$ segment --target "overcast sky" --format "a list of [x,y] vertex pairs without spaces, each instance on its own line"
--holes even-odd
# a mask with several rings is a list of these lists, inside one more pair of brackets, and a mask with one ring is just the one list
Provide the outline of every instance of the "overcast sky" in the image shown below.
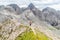
[[60,10],[60,0],[0,0],[0,5],[5,5],[12,4],[16,4],[20,6],[21,7],[26,7],[31,3],[33,3],[37,8],[42,9],[46,7],[50,7],[56,9],[56,10]]

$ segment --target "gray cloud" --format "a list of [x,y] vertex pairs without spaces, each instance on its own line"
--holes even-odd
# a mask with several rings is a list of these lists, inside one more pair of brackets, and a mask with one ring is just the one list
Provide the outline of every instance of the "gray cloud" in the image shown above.
[[[29,5],[30,3],[33,3],[35,6],[37,6],[38,8],[44,8],[49,6],[50,7],[50,6],[55,8],[53,5],[56,5],[57,6],[58,4],[60,4],[60,0],[0,0],[0,5],[14,4],[13,3],[18,4],[20,7],[24,7],[24,6],[27,7],[27,5]],[[56,7],[57,8],[57,7]]]

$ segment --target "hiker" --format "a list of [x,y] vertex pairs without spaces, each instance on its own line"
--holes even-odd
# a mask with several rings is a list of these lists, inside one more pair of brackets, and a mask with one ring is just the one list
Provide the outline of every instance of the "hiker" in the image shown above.
[[29,21],[29,25],[31,26],[32,25],[32,21]]

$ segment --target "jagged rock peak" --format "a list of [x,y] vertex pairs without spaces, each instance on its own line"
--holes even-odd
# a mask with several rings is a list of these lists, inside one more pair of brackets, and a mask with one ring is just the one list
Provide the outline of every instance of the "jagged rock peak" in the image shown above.
[[57,11],[55,9],[48,7],[47,7],[43,9],[42,12],[47,11]]
[[34,3],[31,3],[27,6],[31,9],[35,8],[36,7],[32,4]]
[[19,9],[21,8],[16,4],[10,4],[7,6],[9,6],[13,7],[16,12],[17,7]]

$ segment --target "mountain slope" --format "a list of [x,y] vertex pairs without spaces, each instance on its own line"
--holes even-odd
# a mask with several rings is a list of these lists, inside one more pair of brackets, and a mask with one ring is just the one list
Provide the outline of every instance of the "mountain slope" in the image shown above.
[[[28,29],[17,37],[15,40],[53,40],[42,33],[37,31],[36,30],[36,34],[35,35],[31,28],[30,28]],[[42,39],[42,37],[43,37],[43,38]]]
[[8,4],[10,5],[6,5],[11,7],[17,12],[17,16],[18,15],[22,13],[22,9],[16,4]]
[[55,9],[47,7],[48,8],[43,9],[42,11],[45,18],[46,23],[47,22],[52,26],[53,26],[58,29],[60,28],[59,26],[60,24],[60,17],[59,19],[60,14],[58,13],[59,12],[55,10]]
[[[30,4],[26,9],[22,9],[24,10],[23,13],[19,14],[21,15],[17,15],[18,13],[14,10],[15,9],[10,6],[7,6],[3,8],[0,12],[0,22],[1,20],[0,25],[0,40],[27,40],[31,39],[32,40],[37,40],[35,39],[40,40],[60,40],[60,30],[56,29],[55,27],[50,25],[45,19],[44,13],[45,15],[45,13],[36,8],[33,4]],[[52,18],[54,18],[56,17],[55,14],[56,13],[49,13],[48,11],[47,15],[49,15],[47,18],[47,19],[49,22],[51,22]],[[50,18],[50,17],[52,14],[52,17],[51,19],[49,19],[48,18]],[[50,9],[49,8],[49,10],[50,10]],[[11,13],[11,11],[12,11],[12,12]],[[20,12],[19,11],[19,13],[20,13]],[[54,17],[53,15],[54,14]],[[29,34],[30,34],[30,35],[29,36]],[[32,35],[33,35],[33,36],[32,37]],[[26,38],[25,39],[25,37],[26,37]]]
[[38,17],[41,21],[43,18],[43,13],[38,9],[32,4],[32,3],[28,5],[28,7],[34,14],[34,16],[35,14],[37,18]]

